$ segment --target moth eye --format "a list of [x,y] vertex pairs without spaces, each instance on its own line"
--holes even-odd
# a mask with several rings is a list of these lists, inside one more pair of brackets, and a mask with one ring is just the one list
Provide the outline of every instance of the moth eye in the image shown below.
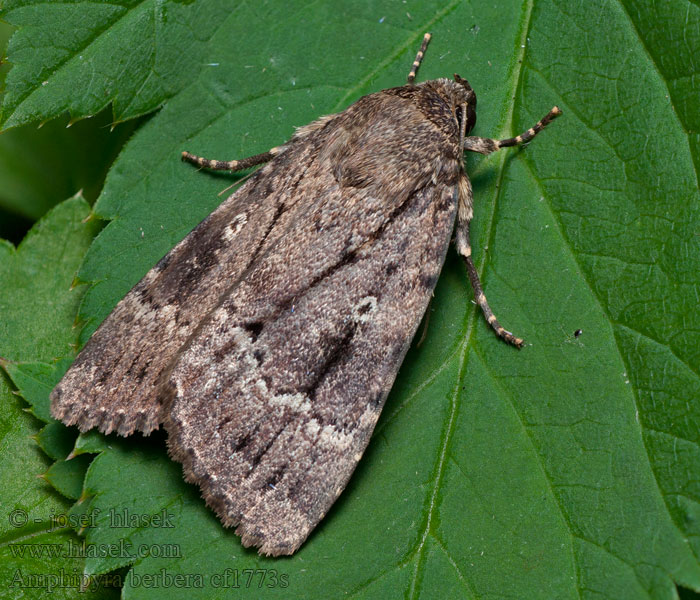
[[[476,122],[476,116],[475,107],[471,104],[466,104],[466,123],[465,132],[468,133],[472,130]],[[462,106],[458,106],[455,110],[455,116],[457,120],[460,131],[462,126],[462,122],[464,118],[464,112]]]

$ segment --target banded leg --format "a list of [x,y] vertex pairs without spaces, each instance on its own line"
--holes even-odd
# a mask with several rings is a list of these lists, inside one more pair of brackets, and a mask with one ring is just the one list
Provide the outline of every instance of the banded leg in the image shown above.
[[522,348],[524,341],[502,327],[493,313],[484,294],[478,273],[473,262],[470,242],[469,227],[472,216],[472,190],[471,185],[466,175],[462,175],[460,183],[459,205],[456,235],[456,246],[465,263],[469,279],[474,292],[474,296],[486,319],[499,337],[518,348]]
[[426,33],[423,39],[422,44],[418,52],[414,61],[410,72],[407,78],[407,84],[413,84],[415,80],[417,73],[419,67],[422,61],[426,50],[431,38],[431,33]]
[[536,134],[543,130],[547,125],[557,117],[563,113],[557,106],[554,106],[547,115],[531,128],[519,135],[515,137],[502,140],[497,140],[473,136],[465,137],[463,147],[465,151],[469,151],[478,152],[484,154],[489,154],[502,148],[511,147],[528,142],[534,138]]
[[182,160],[198,166],[214,170],[220,170],[237,171],[246,169],[252,166],[267,162],[282,151],[282,147],[274,147],[267,152],[252,156],[239,160],[223,161],[207,159],[202,157],[196,156],[186,151],[182,151]]

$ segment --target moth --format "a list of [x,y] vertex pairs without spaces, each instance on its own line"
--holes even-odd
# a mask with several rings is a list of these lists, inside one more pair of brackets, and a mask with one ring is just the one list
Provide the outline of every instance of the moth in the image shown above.
[[464,150],[486,154],[529,141],[561,112],[555,107],[531,129],[513,139],[497,140],[468,135],[476,123],[476,94],[461,76],[414,83],[431,35],[426,34],[405,85],[364,96],[346,109],[299,128],[287,143],[243,160],[215,161],[183,152],[182,160],[207,169],[235,171],[266,163],[152,268],[103,321],[51,395],[51,414],[66,424],[126,436],[165,427],[169,454],[183,465],[185,480],[198,484],[205,500],[226,526],[235,526],[244,546],[257,546],[262,555],[294,554],[342,492],[366,447],[397,372],[426,308],[441,270],[456,219],[456,247],[465,263],[477,302],[497,336],[519,348],[524,342],[499,324],[488,305],[471,256],[469,225],[472,215],[472,188],[463,164]]

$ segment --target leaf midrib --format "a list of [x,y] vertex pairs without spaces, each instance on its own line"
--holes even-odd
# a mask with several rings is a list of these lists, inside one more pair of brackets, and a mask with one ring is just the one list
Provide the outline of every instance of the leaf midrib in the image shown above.
[[[459,353],[459,365],[445,435],[439,457],[427,516],[422,535],[416,549],[411,554],[410,560],[415,560],[415,568],[408,596],[413,600],[419,591],[419,573],[424,562],[424,554],[425,542],[429,534],[436,506],[437,493],[440,489],[451,442],[460,405],[459,398],[459,389],[466,367],[466,356],[474,335],[476,318],[480,315],[478,307],[472,305],[465,332]],[[524,6],[520,38],[514,62],[514,69],[511,79],[513,92],[510,96],[515,97],[521,82],[527,38],[531,25],[534,0],[527,0]],[[505,171],[507,153],[502,153],[499,157],[499,171],[494,199],[490,206],[491,210],[488,218],[487,231],[487,246],[491,246],[495,235],[494,221]],[[505,121],[500,129],[501,137],[506,137],[513,129],[514,103],[510,103]],[[482,253],[481,260],[475,265],[481,279],[487,254]],[[578,577],[578,570],[574,559],[573,567]],[[571,550],[572,560],[574,555],[572,545]]]

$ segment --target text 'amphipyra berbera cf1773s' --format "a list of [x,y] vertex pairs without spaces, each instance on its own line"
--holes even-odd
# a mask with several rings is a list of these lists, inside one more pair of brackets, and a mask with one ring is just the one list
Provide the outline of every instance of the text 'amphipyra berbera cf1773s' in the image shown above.
[[162,425],[168,433],[168,453],[183,464],[186,479],[199,485],[205,500],[226,526],[236,526],[243,543],[271,556],[296,552],[342,491],[364,452],[403,358],[426,309],[444,260],[456,218],[456,246],[465,263],[477,302],[498,337],[519,348],[524,342],[500,325],[488,305],[471,256],[469,225],[472,215],[472,188],[463,164],[463,151],[487,153],[529,141],[561,112],[556,107],[524,134],[504,140],[468,136],[476,121],[476,95],[467,81],[460,77],[413,83],[430,38],[426,33],[406,85],[366,95],[340,113],[328,115],[298,129],[287,143],[250,158],[226,162],[203,159],[184,151],[183,160],[210,169],[235,171],[266,163],[142,278],[99,327],[51,395],[51,413],[66,424],[128,436],[137,430],[147,434]]

